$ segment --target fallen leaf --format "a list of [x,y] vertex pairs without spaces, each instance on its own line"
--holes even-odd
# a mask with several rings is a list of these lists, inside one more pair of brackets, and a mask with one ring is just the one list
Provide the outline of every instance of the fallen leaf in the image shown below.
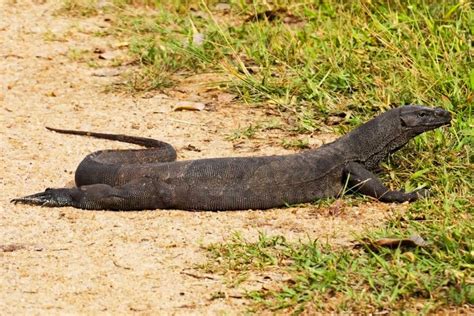
[[57,94],[53,91],[49,91],[51,92],[48,92],[44,95],[51,97],[57,97]]
[[119,69],[113,68],[111,69],[101,69],[97,70],[92,73],[92,76],[101,77],[111,77],[118,76],[122,73],[121,72]]
[[221,93],[217,95],[217,100],[219,103],[223,103],[225,104],[229,103],[235,99],[236,97],[236,95],[235,94],[225,93]]
[[121,54],[121,52],[117,51],[108,51],[110,52],[105,52],[100,54],[98,57],[100,59],[107,60],[111,60],[116,58],[120,56]]
[[198,279],[205,279],[214,280],[218,279],[213,275],[209,274],[201,274],[190,271],[187,271],[183,270],[179,273],[185,275]]
[[231,8],[230,4],[226,3],[217,3],[214,8],[216,11],[220,11],[225,13],[230,12]]
[[272,10],[267,10],[262,12],[258,12],[250,16],[246,19],[246,22],[253,22],[261,20],[267,20],[271,22],[279,18],[287,12],[285,8],[278,8],[280,9]]
[[384,238],[376,240],[364,239],[361,243],[356,245],[356,247],[368,246],[371,250],[377,250],[381,248],[388,248],[392,249],[401,248],[406,248],[425,247],[429,245],[420,235],[414,235],[406,239],[394,238]]
[[145,305],[139,305],[135,306],[129,306],[130,311],[137,312],[142,312],[147,310],[148,308],[149,310],[149,306]]
[[340,124],[343,120],[344,122],[344,118],[337,116],[330,116],[325,120],[326,125],[331,125],[329,126]]
[[231,291],[227,293],[228,297],[233,298],[240,299],[244,298],[244,294],[236,290],[235,291]]
[[342,122],[351,116],[351,112],[349,111],[345,112],[342,112],[334,114],[328,117],[327,117],[325,121],[326,125],[336,125]]
[[197,18],[207,19],[208,17],[208,16],[204,11],[198,10],[191,10],[191,15]]
[[246,22],[253,22],[257,21],[266,20],[270,22],[277,20],[281,20],[287,24],[295,24],[303,21],[300,18],[294,15],[284,8],[279,8],[272,10],[268,10],[261,12],[256,13],[250,16],[246,20]]
[[202,151],[198,148],[190,144],[182,148],[185,150],[199,152],[200,152]]
[[107,6],[107,1],[105,0],[101,0],[97,1],[96,5],[98,9],[101,9]]
[[173,109],[175,111],[181,111],[185,110],[194,111],[201,111],[205,109],[205,104],[200,102],[186,101],[178,101]]
[[24,59],[24,57],[16,54],[10,53],[11,54],[7,54],[0,56],[3,58],[11,58]]
[[25,245],[21,244],[8,244],[6,245],[0,245],[0,252],[13,252],[18,250],[25,249],[26,247]]
[[419,216],[415,216],[411,218],[406,218],[402,216],[399,219],[400,222],[415,221],[425,221],[426,219],[425,215],[417,215]]
[[344,201],[343,203],[342,199],[337,199],[334,203],[333,202],[329,208],[328,207],[328,212],[330,216],[339,216],[344,210]]
[[414,252],[409,252],[411,251],[404,253],[403,256],[408,260],[411,262],[415,262],[416,260],[416,258],[414,254],[412,253]]
[[193,44],[197,46],[201,46],[203,44],[205,37],[203,33],[197,32],[193,34]]
[[40,246],[36,245],[19,243],[11,243],[13,244],[0,245],[0,252],[13,252],[19,250],[27,249],[28,250],[39,251],[43,251],[44,248]]
[[127,41],[123,42],[118,42],[111,45],[112,47],[116,49],[125,48],[129,46],[129,42],[125,42]]
[[193,33],[193,44],[197,46],[201,46],[204,42],[205,36],[204,34],[198,31],[198,30],[192,21],[191,19],[190,21]]
[[105,51],[105,49],[97,47],[95,49],[94,47],[93,53],[100,54],[104,53]]
[[122,268],[126,270],[130,270],[133,268],[126,266],[124,266],[118,263],[114,260],[112,260],[112,262],[114,265],[115,266],[119,268]]
[[299,23],[303,21],[302,19],[292,14],[288,13],[288,15],[287,16],[283,18],[283,22],[287,24],[295,24]]

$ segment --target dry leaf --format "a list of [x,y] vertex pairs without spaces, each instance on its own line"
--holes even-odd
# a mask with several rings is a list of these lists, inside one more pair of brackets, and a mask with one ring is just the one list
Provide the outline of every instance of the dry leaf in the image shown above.
[[98,56],[99,58],[100,59],[107,60],[111,60],[116,58],[120,56],[121,54],[121,52],[117,51],[111,51],[102,53]]
[[108,4],[106,0],[100,0],[98,1],[97,1],[96,5],[98,9],[101,9],[107,6],[107,4]]
[[328,212],[330,216],[339,216],[344,210],[344,201],[343,203],[342,199],[337,199],[334,203],[333,202],[329,208],[328,207]]
[[18,243],[14,243],[10,244],[0,245],[0,252],[13,252],[19,250],[27,249],[28,250],[39,251],[43,251],[43,247],[37,245]]
[[221,93],[217,95],[217,101],[220,103],[226,104],[231,102],[232,101],[236,98],[236,96],[235,94],[225,93]]
[[220,11],[226,13],[230,12],[231,8],[230,4],[226,3],[217,3],[214,8],[216,11]]
[[57,97],[57,95],[54,91],[50,91],[50,92],[45,93],[46,96],[53,97]]
[[193,34],[193,44],[197,46],[201,46],[204,42],[205,36],[203,33],[197,32]]
[[129,42],[123,41],[125,42],[118,42],[111,45],[112,47],[116,49],[125,48],[129,46]]
[[173,109],[175,111],[189,110],[190,111],[201,111],[205,109],[205,104],[200,102],[186,101],[178,101]]
[[401,248],[406,248],[425,247],[429,245],[420,235],[414,235],[406,239],[394,238],[386,238],[375,240],[365,239],[359,244],[355,246],[357,247],[368,246],[370,249],[375,250],[382,248],[388,248],[392,249]]
[[105,49],[99,47],[95,47],[97,48],[94,48],[93,53],[97,54],[101,54],[105,52]]
[[415,262],[416,260],[416,258],[414,254],[412,253],[414,252],[409,252],[411,251],[404,253],[403,256],[408,260],[411,262]]
[[342,112],[334,114],[326,118],[325,123],[328,125],[335,125],[339,124],[351,116],[351,112],[349,111],[345,112]]
[[185,150],[199,152],[200,152],[202,151],[198,148],[190,144],[182,148]]
[[204,34],[198,31],[198,30],[192,21],[191,19],[190,21],[193,33],[193,44],[197,46],[201,46],[204,42],[205,36]]
[[22,244],[8,244],[6,245],[0,245],[0,252],[11,252],[19,250],[27,248],[26,247],[26,246]]
[[282,20],[284,23],[289,24],[295,24],[303,21],[298,17],[294,15],[284,8],[277,8],[279,9],[267,10],[263,12],[256,13],[252,15],[246,19],[246,22],[252,22],[266,20],[270,22],[278,20]]
[[123,72],[118,69],[114,68],[110,69],[104,68],[105,69],[100,69],[93,72],[92,75],[92,76],[101,77],[111,77],[118,76]]
[[329,116],[326,120],[325,122],[326,124],[331,126],[333,125],[337,125],[344,121],[344,118],[339,116]]

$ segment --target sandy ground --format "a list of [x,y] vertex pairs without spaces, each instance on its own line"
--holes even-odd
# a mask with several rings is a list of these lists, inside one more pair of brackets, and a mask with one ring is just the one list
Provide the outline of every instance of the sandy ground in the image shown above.
[[[236,295],[213,299],[213,292],[230,293],[223,278],[217,275],[207,279],[195,266],[206,261],[206,253],[201,246],[228,240],[237,231],[250,240],[255,240],[259,233],[282,234],[291,240],[320,238],[339,245],[350,243],[354,234],[366,228],[380,225],[389,214],[400,211],[404,206],[369,203],[353,207],[344,204],[335,212],[312,205],[264,211],[213,212],[157,211],[129,212],[85,211],[69,208],[45,208],[9,204],[11,198],[42,191],[47,187],[63,187],[72,181],[75,168],[85,155],[98,149],[134,147],[126,144],[47,132],[44,126],[111,132],[153,137],[173,143],[179,151],[179,159],[207,157],[258,155],[290,153],[280,147],[281,132],[270,131],[259,133],[255,139],[245,140],[237,144],[226,139],[226,135],[253,122],[268,119],[261,110],[219,99],[220,91],[202,86],[211,75],[188,77],[179,88],[141,97],[104,92],[104,88],[120,78],[112,75],[121,69],[106,68],[93,69],[83,62],[71,61],[70,52],[82,49],[92,52],[98,47],[114,54],[114,39],[93,37],[93,33],[107,25],[103,17],[77,19],[54,15],[57,4],[49,2],[12,1],[0,0],[0,313],[10,314],[83,313],[105,313],[232,314],[244,311],[248,302]],[[199,112],[170,110],[182,99],[205,102],[209,109]],[[314,135],[312,147],[333,139],[332,135]],[[97,60],[100,65],[107,66],[107,60]],[[189,150],[188,144],[201,151]]]

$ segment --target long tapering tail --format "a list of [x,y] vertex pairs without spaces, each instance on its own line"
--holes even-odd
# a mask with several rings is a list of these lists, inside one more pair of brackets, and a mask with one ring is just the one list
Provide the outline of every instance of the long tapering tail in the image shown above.
[[139,137],[120,134],[113,134],[101,133],[85,131],[73,130],[61,129],[46,127],[46,129],[59,133],[86,136],[102,139],[106,139],[110,140],[123,142],[130,143],[146,147],[147,148],[166,147],[170,147],[174,151],[176,150],[168,143],[153,139],[149,138]]

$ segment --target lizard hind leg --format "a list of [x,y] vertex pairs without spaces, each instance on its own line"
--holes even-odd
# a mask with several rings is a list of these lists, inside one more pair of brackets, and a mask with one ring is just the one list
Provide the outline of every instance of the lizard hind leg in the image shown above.
[[77,208],[93,210],[137,210],[163,208],[167,206],[165,201],[169,200],[169,193],[164,187],[156,193],[155,186],[151,179],[145,178],[117,187],[113,187],[106,184],[98,184],[86,185],[76,188],[65,188],[47,189],[42,192],[11,200],[12,203],[18,203],[51,207],[62,207],[71,206]]
[[77,188],[47,188],[45,191],[30,195],[13,199],[9,202],[16,204],[20,203],[21,204],[37,205],[41,206],[54,207],[75,206],[76,200],[79,193]]

